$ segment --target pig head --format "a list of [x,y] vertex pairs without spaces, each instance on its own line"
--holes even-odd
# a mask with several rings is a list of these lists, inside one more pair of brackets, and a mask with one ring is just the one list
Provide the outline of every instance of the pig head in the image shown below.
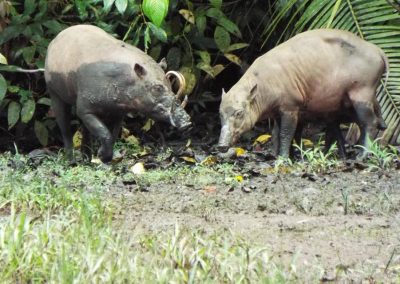
[[[132,110],[143,112],[156,120],[168,122],[179,130],[185,130],[191,125],[190,118],[182,106],[181,102],[177,98],[179,95],[179,90],[177,96],[172,92],[170,83],[167,79],[170,72],[169,72],[164,76],[158,78],[155,76],[144,67],[135,63],[134,70],[138,79],[127,78],[126,88],[125,92],[120,92],[117,107],[129,111],[134,111]],[[184,87],[183,76],[176,73],[180,82],[180,88]]]
[[237,141],[243,133],[253,128],[255,124],[260,118],[259,108],[257,106],[257,99],[258,97],[256,84],[251,85],[249,81],[249,84],[236,84],[227,95],[223,89],[222,94],[222,98],[220,106],[221,131],[218,144],[218,150],[225,151]]

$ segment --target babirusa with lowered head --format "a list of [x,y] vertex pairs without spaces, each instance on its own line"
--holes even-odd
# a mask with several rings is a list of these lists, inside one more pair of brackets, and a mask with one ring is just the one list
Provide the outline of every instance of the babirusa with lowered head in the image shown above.
[[387,57],[379,47],[366,41],[347,31],[328,29],[306,31],[297,35],[258,58],[249,68],[239,81],[225,95],[223,92],[220,108],[220,114],[222,127],[218,147],[223,150],[233,145],[242,134],[254,127],[256,122],[263,119],[270,118],[274,120],[276,124],[274,128],[273,139],[278,154],[283,157],[288,157],[290,148],[299,120],[312,121],[324,121],[329,124],[337,124],[342,122],[355,121],[361,129],[361,144],[367,146],[367,137],[375,128],[384,129],[386,126],[381,116],[380,109],[375,94],[383,73],[386,69],[386,82],[388,77],[389,69]]
[[91,158],[90,134],[99,139],[101,144],[98,154],[102,162],[109,162],[113,155],[113,145],[118,135],[123,118],[129,112],[136,111],[144,113],[157,120],[166,121],[180,130],[186,129],[191,125],[190,118],[173,92],[168,78],[175,76],[181,84],[180,93],[184,87],[184,79],[182,75],[176,72],[164,73],[165,63],[159,65],[149,56],[137,48],[116,39],[99,28],[88,25],[77,25],[68,28],[61,32],[49,45],[45,66],[45,78],[57,121],[62,133],[64,145],[70,158],[72,157],[72,135],[70,129],[70,110],[72,105],[76,105],[76,113],[83,123],[83,133],[82,150],[85,156]]

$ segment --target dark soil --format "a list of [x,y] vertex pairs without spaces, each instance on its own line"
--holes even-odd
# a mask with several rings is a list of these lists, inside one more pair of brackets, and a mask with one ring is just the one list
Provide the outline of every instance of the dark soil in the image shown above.
[[295,174],[291,173],[281,174],[274,173],[249,177],[243,184],[233,188],[224,184],[212,183],[198,188],[186,180],[178,178],[174,181],[154,183],[141,190],[136,190],[135,186],[120,184],[109,192],[120,209],[115,222],[126,231],[147,232],[157,232],[173,230],[175,225],[212,232],[226,229],[240,235],[252,243],[268,248],[272,261],[284,267],[290,267],[301,276],[301,283],[317,279],[324,281],[373,281],[394,282],[399,281],[400,263],[400,171],[396,170],[371,172],[363,170],[354,170],[350,172],[339,171],[320,175]]

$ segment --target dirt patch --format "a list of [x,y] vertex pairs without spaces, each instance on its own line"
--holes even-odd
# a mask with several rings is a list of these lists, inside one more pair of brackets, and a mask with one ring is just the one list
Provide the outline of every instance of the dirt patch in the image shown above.
[[210,184],[197,188],[184,179],[178,177],[173,181],[153,183],[141,191],[121,183],[109,192],[120,212],[115,216],[115,224],[127,232],[157,232],[173,230],[175,225],[212,232],[223,230],[230,230],[253,243],[268,248],[271,260],[280,265],[299,271],[306,271],[303,281],[314,279],[329,281],[345,280],[399,281],[400,261],[400,171],[394,170],[385,172],[380,171],[373,173],[364,171],[336,172],[324,175],[276,174],[248,178],[243,184],[234,188],[224,184]]

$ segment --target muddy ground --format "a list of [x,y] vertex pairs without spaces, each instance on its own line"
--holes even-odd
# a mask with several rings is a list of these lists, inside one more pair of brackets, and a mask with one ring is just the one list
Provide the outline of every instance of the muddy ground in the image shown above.
[[352,169],[354,170],[333,170],[325,174],[283,173],[273,173],[249,176],[244,182],[234,187],[223,183],[199,183],[182,178],[150,184],[140,188],[136,185],[121,182],[109,193],[120,209],[115,222],[126,231],[140,233],[173,230],[176,224],[188,228],[210,232],[230,230],[257,245],[269,249],[271,261],[286,269],[291,269],[301,276],[299,281],[304,282],[319,280],[324,281],[371,281],[400,282],[400,170],[372,171]]
[[[311,170],[288,170],[284,167],[275,172],[273,160],[268,152],[250,147],[251,157],[216,162],[234,164],[234,171],[245,180],[234,184],[226,181],[226,173],[216,171],[211,174],[201,172],[138,184],[137,180],[124,170],[114,186],[110,188],[105,197],[114,203],[118,213],[113,217],[115,226],[130,235],[140,235],[174,230],[176,225],[193,230],[200,230],[211,234],[229,230],[258,247],[265,247],[269,253],[270,260],[283,270],[292,272],[299,277],[298,282],[369,282],[400,283],[400,163],[388,170],[370,169],[365,164],[345,163],[327,168],[322,167],[322,174]],[[132,164],[142,160],[147,170],[156,169],[167,169],[184,164],[183,157],[192,157],[198,164],[211,153],[198,148],[189,152],[187,147],[181,145],[161,159],[156,158],[160,153],[133,159]],[[189,167],[195,168],[195,164],[189,163]]]

